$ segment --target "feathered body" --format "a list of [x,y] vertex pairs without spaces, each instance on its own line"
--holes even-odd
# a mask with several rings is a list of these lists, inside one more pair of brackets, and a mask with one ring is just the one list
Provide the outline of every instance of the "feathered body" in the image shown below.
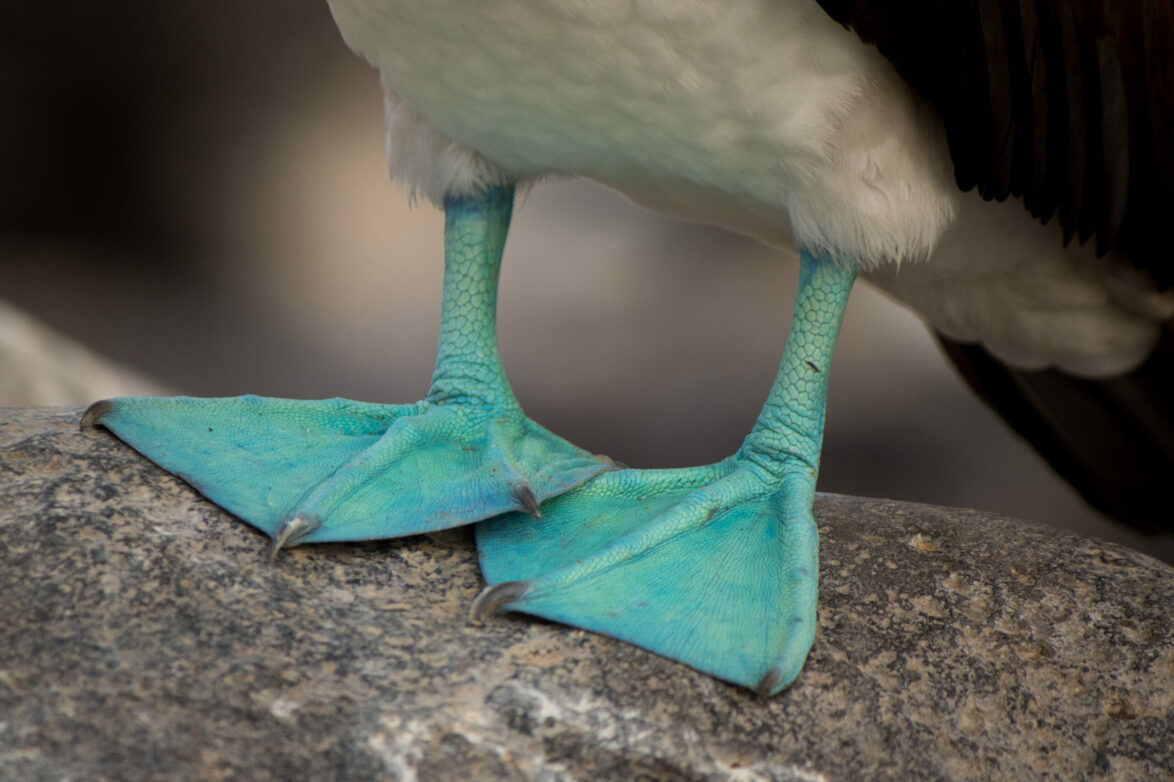
[[[328,0],[346,42],[379,69],[384,87],[391,173],[402,185],[436,202],[505,181],[524,184],[549,176],[582,176],[604,183],[654,211],[729,228],[780,248],[806,247],[849,266],[915,310],[949,341],[981,346],[1012,372],[1054,370],[1076,385],[1128,375],[1162,344],[1168,356],[1148,366],[1145,377],[1167,382],[1174,294],[1154,284],[1173,277],[1174,168],[1164,142],[1172,120],[1174,11],[1157,0],[1118,5],[1091,0],[1023,3],[995,0],[891,2],[822,0]],[[1095,428],[1120,441],[1108,448],[1084,447],[1076,472],[1051,459],[1065,475],[1119,474],[1112,487],[1082,488],[1089,497],[1127,490],[1134,477],[1174,466],[1174,421],[1153,428],[1155,389],[1147,378],[1144,412],[1114,405]],[[1064,429],[1088,421],[1057,418],[1062,401],[1032,393],[1000,399],[989,387],[1011,388],[1004,377],[983,390],[979,355],[962,372],[998,407],[1018,410],[1009,420],[1047,454]],[[1156,445],[1131,461],[1104,455],[1131,450],[1127,431],[1151,431]],[[1111,514],[1138,518],[1101,502]]]
[[952,217],[955,190],[941,134],[929,129],[909,91],[881,57],[810,2],[692,0],[688,2],[516,0],[470,3],[457,0],[333,0],[331,7],[348,43],[381,71],[388,106],[389,148],[393,176],[435,200],[495,180],[530,180],[551,175],[590,177],[659,208],[720,222],[775,243],[790,242],[790,225],[801,244],[823,247],[852,263],[925,256]]
[[872,280],[910,305],[951,339],[984,343],[996,356],[1023,368],[1057,367],[1091,377],[1126,372],[1146,357],[1174,304],[1123,263],[1098,263],[1094,249],[1063,244],[1061,227],[1043,228],[1015,202],[993,205],[958,190],[941,119],[917,98],[890,63],[811,0],[507,0],[473,3],[454,0],[330,0],[331,8],[347,42],[379,69],[385,89],[390,167],[397,181],[435,201],[504,180],[532,181],[547,176],[583,176],[602,182],[657,211],[726,227],[783,248],[799,243],[872,270]]

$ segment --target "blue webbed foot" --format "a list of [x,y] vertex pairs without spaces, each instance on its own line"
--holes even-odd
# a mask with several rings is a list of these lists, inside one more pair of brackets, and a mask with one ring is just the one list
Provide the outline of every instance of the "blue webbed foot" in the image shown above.
[[300,543],[396,537],[462,525],[516,509],[539,515],[538,504],[571,489],[611,466],[536,425],[517,409],[454,402],[381,405],[339,399],[304,401],[245,396],[230,398],[118,398],[97,403],[88,410],[82,424],[100,424],[165,469],[183,478],[214,502],[273,537],[277,548]]
[[714,466],[690,469],[610,472],[549,503],[541,520],[524,519],[514,514],[484,522],[476,529],[483,573],[490,585],[472,607],[475,621],[503,607],[594,630],[635,644],[768,696],[786,687],[798,676],[814,638],[818,580],[817,533],[811,512],[823,428],[828,366],[855,273],[803,252],[796,309],[777,379],[757,424],[736,455]]
[[346,400],[300,401],[251,397],[196,399],[121,398],[98,403],[85,415],[83,423],[100,423],[160,465],[188,480],[209,498],[274,537],[275,549],[296,543],[394,537],[466,524],[508,511],[524,509],[537,516],[539,504],[612,467],[525,418],[508,383],[498,353],[495,330],[497,292],[501,260],[513,206],[513,187],[500,187],[446,203],[445,268],[440,341],[433,383],[424,401],[408,405],[377,405]]
[[782,690],[798,676],[814,637],[817,590],[817,532],[810,512],[815,476],[792,475],[777,484],[732,459],[710,468],[611,472],[547,504],[540,521],[514,513],[478,524],[477,539],[483,574],[491,586],[474,602],[473,618],[478,621],[502,607],[585,628],[624,640],[766,695]]

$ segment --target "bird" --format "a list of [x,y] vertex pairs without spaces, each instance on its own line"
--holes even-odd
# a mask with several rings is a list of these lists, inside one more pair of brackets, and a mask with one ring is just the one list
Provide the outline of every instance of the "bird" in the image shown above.
[[[261,398],[122,397],[94,403],[81,424],[101,426],[271,538],[269,556],[297,544],[398,537],[473,523],[486,587],[471,605],[474,622],[503,610],[530,614],[628,641],[766,697],[797,681],[816,636],[819,537],[812,512],[824,424],[829,365],[849,294],[861,277],[921,314],[965,379],[1097,506],[1138,527],[1171,528],[1167,485],[1174,474],[1174,231],[1174,6],[1155,0],[560,0],[327,0],[343,40],[381,74],[391,178],[446,212],[442,320],[435,374],[423,399],[403,404]],[[738,451],[713,465],[635,470],[575,446],[524,415],[502,368],[495,335],[497,284],[517,193],[549,177],[588,177],[657,212],[719,226],[799,254],[799,289],[780,368],[760,416]]]

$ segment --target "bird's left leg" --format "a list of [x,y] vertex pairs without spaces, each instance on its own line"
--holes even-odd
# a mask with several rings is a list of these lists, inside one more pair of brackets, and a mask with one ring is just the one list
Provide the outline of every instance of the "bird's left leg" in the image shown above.
[[480,562],[489,586],[473,605],[476,620],[500,608],[529,613],[617,637],[767,695],[787,687],[799,673],[814,638],[817,589],[817,532],[811,512],[822,436],[829,365],[855,271],[802,252],[799,294],[778,376],[756,426],[735,455],[717,464],[699,468],[609,471],[545,506],[540,521],[512,513],[477,525]]
[[524,415],[506,379],[496,345],[495,316],[500,263],[513,207],[513,188],[501,187],[446,202],[445,270],[439,355],[431,389],[423,400],[409,404],[372,404],[340,399],[309,401],[246,397],[220,398],[119,398],[96,403],[83,417],[83,424],[101,424],[161,466],[187,480],[210,499],[275,538],[272,551],[297,543],[394,537],[466,524],[514,509],[539,515],[538,504],[578,485],[612,465],[550,433]]

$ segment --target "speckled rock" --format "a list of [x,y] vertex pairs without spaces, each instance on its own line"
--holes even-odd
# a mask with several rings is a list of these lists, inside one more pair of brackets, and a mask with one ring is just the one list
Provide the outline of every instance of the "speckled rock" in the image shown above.
[[397,541],[295,548],[269,568],[261,560],[264,538],[154,467],[102,430],[77,432],[80,409],[7,409],[0,419],[0,779],[462,779],[837,780],[1174,779],[1174,569],[1134,551],[981,513],[835,496],[820,497],[815,511],[823,533],[819,635],[804,673],[790,690],[767,701],[620,642],[523,617],[504,617],[482,628],[467,624],[465,612],[480,586],[471,534],[461,531]]

